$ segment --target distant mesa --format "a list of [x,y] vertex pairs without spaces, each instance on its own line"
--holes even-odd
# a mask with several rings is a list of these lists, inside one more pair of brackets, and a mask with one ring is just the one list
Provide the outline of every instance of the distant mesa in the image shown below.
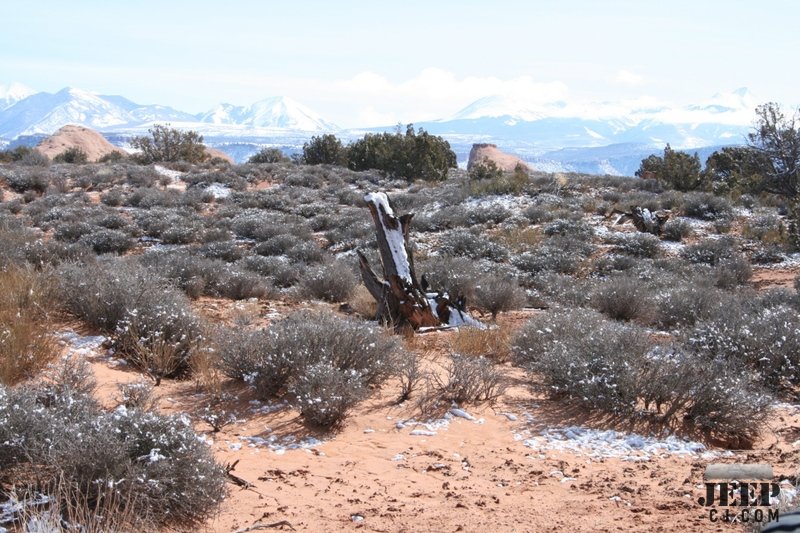
[[220,150],[207,146],[205,146],[205,151],[207,155],[211,158],[217,158],[222,159],[226,161],[231,164],[235,164],[234,160],[231,156],[224,152]]
[[124,151],[114,146],[99,133],[86,127],[77,125],[67,125],[60,128],[57,132],[41,141],[35,148],[52,159],[70,148],[77,148],[86,153],[88,161],[96,161],[109,153],[116,152],[125,155]]
[[519,164],[526,170],[530,170],[529,166],[522,160],[518,157],[499,150],[495,144],[481,143],[475,143],[470,151],[467,168],[469,170],[478,163],[488,160],[494,162],[498,168],[504,171],[514,171]]

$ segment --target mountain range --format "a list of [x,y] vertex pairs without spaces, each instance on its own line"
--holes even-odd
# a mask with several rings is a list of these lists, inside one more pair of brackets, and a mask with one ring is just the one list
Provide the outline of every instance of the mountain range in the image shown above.
[[[738,89],[686,106],[668,106],[645,102],[601,102],[583,106],[562,102],[534,105],[495,95],[479,99],[447,118],[414,124],[448,140],[463,165],[473,142],[489,142],[518,155],[533,167],[544,170],[632,175],[643,157],[662,150],[668,142],[675,148],[705,153],[712,147],[744,143],[744,135],[750,130],[756,102],[747,89]],[[204,136],[207,144],[226,152],[240,162],[263,146],[278,146],[289,152],[297,151],[313,135],[331,131],[346,141],[361,137],[366,132],[392,131],[396,127],[341,129],[307,107],[287,97],[267,98],[246,106],[223,103],[206,112],[191,114],[163,105],[142,105],[117,95],[101,95],[69,87],[54,93],[36,92],[18,83],[0,87],[0,140],[0,144],[30,144],[67,124],[83,125],[102,132],[113,143],[123,146],[131,135],[140,135],[155,123],[169,123],[176,127],[196,130]]]

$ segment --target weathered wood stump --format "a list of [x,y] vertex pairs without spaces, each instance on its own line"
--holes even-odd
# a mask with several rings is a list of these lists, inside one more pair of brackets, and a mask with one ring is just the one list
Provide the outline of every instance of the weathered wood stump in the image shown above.
[[649,233],[659,236],[662,234],[664,225],[670,217],[670,213],[666,211],[657,211],[653,212],[648,209],[637,206],[632,209],[631,212],[623,212],[615,210],[611,213],[619,215],[614,225],[622,224],[629,221],[633,222],[634,226],[641,232]]
[[412,248],[409,242],[409,227],[413,214],[396,216],[386,194],[382,192],[368,194],[364,197],[374,222],[383,271],[383,280],[374,271],[362,251],[357,250],[362,280],[372,297],[378,302],[377,319],[383,323],[393,325],[397,330],[409,326],[414,329],[467,326],[483,328],[483,324],[472,318],[467,311],[465,299],[458,294],[454,301],[445,293],[428,291],[427,282],[423,288],[418,281],[414,268]]

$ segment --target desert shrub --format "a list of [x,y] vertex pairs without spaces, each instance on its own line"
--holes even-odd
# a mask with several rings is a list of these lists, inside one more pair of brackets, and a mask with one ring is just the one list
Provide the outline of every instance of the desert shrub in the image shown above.
[[777,215],[770,213],[765,214],[760,214],[748,219],[745,223],[742,229],[742,235],[750,239],[761,241],[767,243],[784,243],[787,239],[787,230],[783,223]]
[[494,400],[502,394],[505,387],[500,369],[491,360],[481,357],[470,357],[454,354],[445,368],[445,373],[443,377],[435,375],[435,383],[434,387],[436,396],[449,402],[460,404]]
[[730,238],[719,238],[717,239],[705,239],[693,245],[687,246],[681,253],[682,258],[692,263],[700,263],[715,266],[726,260],[733,258],[736,254],[735,245],[735,241]]
[[709,318],[719,306],[730,305],[735,305],[730,296],[719,290],[692,282],[687,283],[677,283],[663,288],[654,295],[653,308],[655,312],[653,319],[653,324],[661,328],[670,329],[691,327],[698,321]]
[[800,319],[795,309],[784,305],[746,312],[739,308],[729,306],[721,309],[712,317],[698,324],[687,335],[687,342],[695,350],[710,360],[721,359],[750,368],[759,373],[763,386],[775,390],[786,390],[796,386],[800,379]]
[[331,427],[341,422],[352,407],[366,396],[367,390],[358,371],[339,368],[327,360],[321,360],[310,364],[291,386],[291,392],[297,408],[309,424],[325,427]]
[[[30,387],[12,389],[0,388],[0,463],[3,467],[0,477],[6,481],[17,472],[33,469],[38,472],[35,489],[45,491],[58,481],[68,483],[72,490],[49,495],[53,497],[71,497],[79,500],[57,502],[61,508],[82,503],[86,505],[90,520],[103,520],[103,516],[91,517],[93,509],[106,509],[99,504],[104,497],[119,501],[118,510],[128,509],[122,515],[157,524],[188,524],[201,522],[212,514],[224,496],[226,479],[224,468],[215,462],[210,448],[198,439],[187,417],[168,416],[121,407],[113,412],[102,412],[88,392],[61,382],[40,383]],[[125,530],[132,524],[118,524]]]
[[656,236],[646,233],[637,232],[632,234],[621,234],[615,237],[612,242],[616,245],[616,251],[635,257],[653,258],[659,255],[661,249],[659,240]]
[[730,219],[733,214],[732,206],[726,198],[709,193],[698,192],[695,192],[684,195],[683,212],[684,216],[706,220],[711,220]]
[[561,236],[584,240],[590,239],[594,233],[592,228],[586,222],[567,219],[557,219],[545,225],[544,230],[544,234],[548,236]]
[[449,232],[442,236],[442,242],[438,250],[443,254],[453,256],[461,256],[476,259],[486,258],[498,262],[502,262],[506,260],[508,256],[508,251],[502,246],[479,234],[477,235],[465,230],[455,230]]
[[0,269],[0,385],[11,385],[25,378],[30,377],[43,367],[56,354],[56,348],[49,335],[49,321],[48,310],[52,308],[52,282],[44,275],[28,269],[18,268]]
[[526,302],[526,297],[525,293],[516,282],[507,278],[495,275],[486,275],[479,279],[475,287],[475,297],[474,302],[478,307],[491,313],[493,322],[496,318],[498,313],[521,308]]
[[796,276],[793,283],[793,286],[795,290],[799,295],[800,293],[800,276]]
[[20,164],[24,166],[43,167],[48,167],[51,162],[49,157],[35,149],[33,149],[26,153],[19,161]]
[[331,313],[319,313],[300,311],[270,326],[266,331],[219,335],[221,366],[229,376],[246,380],[254,386],[259,397],[267,398],[287,391],[297,407],[312,424],[330,426],[340,422],[349,408],[365,394],[370,384],[375,384],[394,372],[399,353],[399,342],[396,338],[385,335],[381,330],[358,321],[339,317]]
[[521,194],[530,183],[530,176],[524,167],[517,165],[512,173],[503,173],[498,176],[479,180],[469,180],[464,189],[469,196],[478,197],[490,195]]
[[511,216],[511,211],[501,204],[491,204],[489,205],[483,205],[466,210],[468,224],[472,225],[479,224],[484,224],[488,222],[497,224],[502,222]]
[[604,282],[597,287],[591,294],[591,302],[593,307],[614,320],[630,321],[635,319],[645,323],[650,320],[654,310],[652,300],[649,296],[651,291],[649,286],[644,282],[636,278],[625,276],[619,276]]
[[572,274],[577,271],[582,261],[593,251],[593,246],[577,239],[572,239],[565,237],[557,236],[544,240],[541,245],[530,252],[521,254],[511,259],[512,264],[522,272],[533,274],[547,271],[565,274]]
[[133,247],[134,241],[127,233],[112,229],[96,229],[90,233],[85,234],[78,240],[78,244],[92,248],[96,254],[113,253],[121,254]]
[[291,235],[285,234],[280,234],[259,243],[254,247],[253,251],[257,254],[265,256],[270,256],[285,255],[297,242],[297,238]]
[[627,255],[612,254],[604,255],[596,259],[593,263],[593,272],[601,276],[606,276],[614,272],[622,272],[632,270],[637,264],[637,259]]
[[86,164],[89,160],[85,151],[78,147],[70,147],[53,158],[54,163],[82,164]]
[[664,225],[662,234],[665,240],[674,241],[678,242],[692,235],[693,231],[691,224],[683,218],[674,218],[667,221]]
[[324,256],[322,251],[318,245],[314,242],[309,241],[298,243],[288,250],[286,254],[289,259],[296,262],[311,263],[316,263],[322,261]]
[[533,224],[539,224],[552,221],[553,219],[553,210],[547,207],[539,205],[533,205],[528,207],[523,211],[523,215]]
[[234,268],[228,268],[218,277],[213,277],[207,274],[205,281],[205,292],[212,295],[238,300],[242,300],[252,298],[268,298],[274,296],[273,288],[267,279],[253,272],[243,271]]
[[28,191],[33,191],[41,193],[45,192],[49,184],[49,177],[46,171],[20,168],[3,174],[3,177],[13,191],[20,193],[24,193]]
[[579,309],[567,311],[558,311],[535,317],[521,328],[512,342],[512,351],[516,364],[541,375],[547,385],[555,394],[572,398],[589,406],[615,412],[630,412],[636,406],[637,396],[642,389],[637,372],[638,363],[649,350],[647,334],[636,328],[606,319],[594,311]]
[[468,174],[470,180],[475,180],[496,179],[502,177],[503,173],[502,169],[500,169],[494,161],[489,159],[483,159],[475,164],[469,169]]
[[191,310],[185,297],[169,286],[151,271],[131,262],[123,261],[109,261],[90,264],[65,264],[60,266],[57,273],[59,298],[68,311],[95,327],[114,334],[117,349],[133,363],[152,373],[155,378],[176,376],[187,371],[189,355],[201,338],[201,322]]
[[245,254],[244,250],[234,242],[230,241],[218,241],[208,243],[201,247],[199,251],[202,256],[212,259],[219,259],[228,262],[234,262],[242,258]]
[[473,299],[475,295],[475,288],[478,278],[483,274],[474,261],[464,257],[453,257],[443,256],[415,262],[416,272],[424,276],[429,285],[429,291],[440,291],[447,294],[452,300],[461,296],[466,297],[468,301]]
[[93,254],[93,250],[81,244],[69,244],[60,242],[53,240],[45,241],[39,240],[32,243],[27,244],[24,248],[25,259],[31,264],[39,268],[49,265],[54,266],[66,261],[85,261]]
[[310,297],[332,302],[344,302],[349,298],[358,283],[358,279],[348,265],[341,261],[332,261],[308,268],[301,274],[300,285],[304,294]]
[[189,369],[189,358],[202,338],[202,329],[199,319],[192,311],[184,295],[172,290],[163,290],[158,294],[145,292],[135,300],[127,303],[126,312],[117,325],[115,333],[115,344],[117,351],[125,356],[133,365],[146,371],[155,378],[157,385],[162,377],[174,377],[186,374]]
[[750,259],[752,263],[759,264],[770,264],[779,263],[784,261],[783,250],[779,245],[771,244],[765,245],[758,245],[750,252]]
[[721,288],[733,288],[737,286],[746,284],[752,275],[752,269],[749,262],[743,256],[738,255],[723,260],[713,268],[712,273],[715,285]]

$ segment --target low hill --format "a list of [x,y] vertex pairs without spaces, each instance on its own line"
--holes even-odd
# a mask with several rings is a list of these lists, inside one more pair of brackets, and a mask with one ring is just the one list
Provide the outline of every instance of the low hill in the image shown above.
[[493,161],[502,171],[513,171],[519,165],[526,169],[528,168],[528,165],[518,157],[501,151],[494,144],[481,143],[474,144],[470,152],[467,168],[470,169],[476,164],[485,160]]
[[41,141],[36,147],[37,150],[51,158],[55,157],[70,148],[78,148],[85,152],[89,161],[96,161],[109,153],[116,152],[126,154],[122,150],[114,146],[99,133],[83,126],[73,125],[69,125],[61,127],[57,132]]

